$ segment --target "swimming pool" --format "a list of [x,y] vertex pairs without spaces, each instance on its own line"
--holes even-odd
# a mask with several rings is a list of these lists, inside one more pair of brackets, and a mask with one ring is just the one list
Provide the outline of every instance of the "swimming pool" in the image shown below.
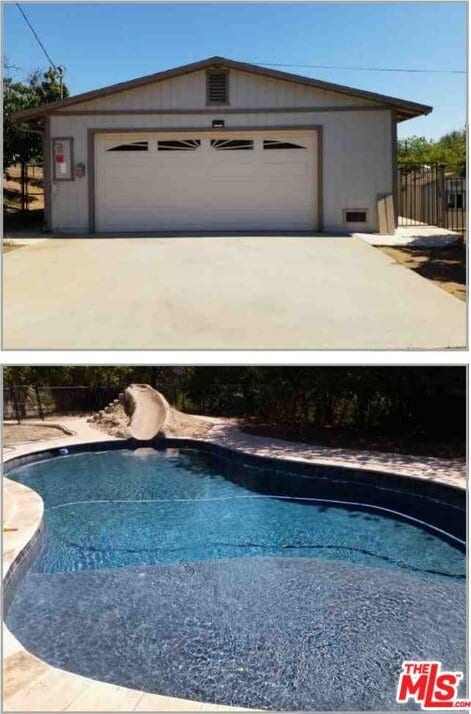
[[404,480],[331,469],[236,457],[228,451],[205,448],[175,448],[169,440],[155,448],[124,448],[76,453],[10,466],[8,476],[40,493],[45,503],[44,533],[40,548],[13,590],[6,616],[8,626],[25,647],[49,663],[92,678],[167,695],[231,705],[276,709],[361,710],[393,709],[397,678],[403,659],[437,659],[453,669],[465,669],[465,561],[461,531],[464,512],[460,497],[428,485],[405,488]]

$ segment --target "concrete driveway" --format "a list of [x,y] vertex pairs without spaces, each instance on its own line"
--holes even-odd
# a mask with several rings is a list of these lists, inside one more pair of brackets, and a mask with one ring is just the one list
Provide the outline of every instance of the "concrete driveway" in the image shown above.
[[4,254],[4,349],[164,349],[168,348],[235,349],[376,349],[453,348],[466,346],[466,305],[356,237],[226,237],[50,239],[29,245]]

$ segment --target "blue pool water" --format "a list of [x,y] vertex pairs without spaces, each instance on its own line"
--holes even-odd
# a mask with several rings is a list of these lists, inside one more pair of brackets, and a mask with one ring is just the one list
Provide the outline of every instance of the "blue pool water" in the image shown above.
[[51,664],[94,678],[162,694],[235,705],[273,709],[361,710],[394,709],[396,678],[403,659],[435,659],[456,670],[465,668],[465,557],[460,550],[417,526],[382,514],[317,501],[265,496],[254,466],[236,464],[237,481],[227,479],[220,460],[196,451],[139,449],[76,454],[23,466],[8,476],[39,492],[45,502],[45,534],[43,547],[16,588],[7,615],[7,624],[26,647]]

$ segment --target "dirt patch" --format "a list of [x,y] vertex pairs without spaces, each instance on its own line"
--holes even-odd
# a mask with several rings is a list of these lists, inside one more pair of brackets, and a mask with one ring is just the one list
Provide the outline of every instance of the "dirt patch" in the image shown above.
[[54,426],[31,425],[25,424],[4,424],[3,429],[3,440],[4,446],[13,446],[18,444],[45,440],[56,439],[64,436],[64,431],[58,427]]
[[464,244],[460,243],[440,248],[396,247],[380,247],[379,249],[394,259],[400,264],[412,270],[422,276],[430,280],[443,289],[461,300],[466,302],[466,250]]
[[466,448],[465,439],[445,439],[433,438],[427,439],[417,435],[381,435],[343,428],[331,427],[319,428],[313,427],[305,427],[301,430],[295,427],[291,429],[285,425],[247,423],[241,426],[241,430],[249,434],[282,439],[288,441],[335,448],[374,451],[379,451],[387,453],[445,458],[466,458]]
[[192,438],[201,438],[207,436],[213,427],[213,424],[197,416],[187,415],[172,408],[171,407],[164,429],[167,436],[176,436]]
[[3,241],[2,245],[3,253],[7,253],[22,247],[21,245],[10,243]]

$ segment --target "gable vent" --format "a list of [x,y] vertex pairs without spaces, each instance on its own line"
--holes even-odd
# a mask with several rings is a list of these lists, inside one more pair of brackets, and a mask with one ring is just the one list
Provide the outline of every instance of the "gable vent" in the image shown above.
[[212,70],[207,73],[207,104],[224,104],[228,103],[228,72],[223,70]]

